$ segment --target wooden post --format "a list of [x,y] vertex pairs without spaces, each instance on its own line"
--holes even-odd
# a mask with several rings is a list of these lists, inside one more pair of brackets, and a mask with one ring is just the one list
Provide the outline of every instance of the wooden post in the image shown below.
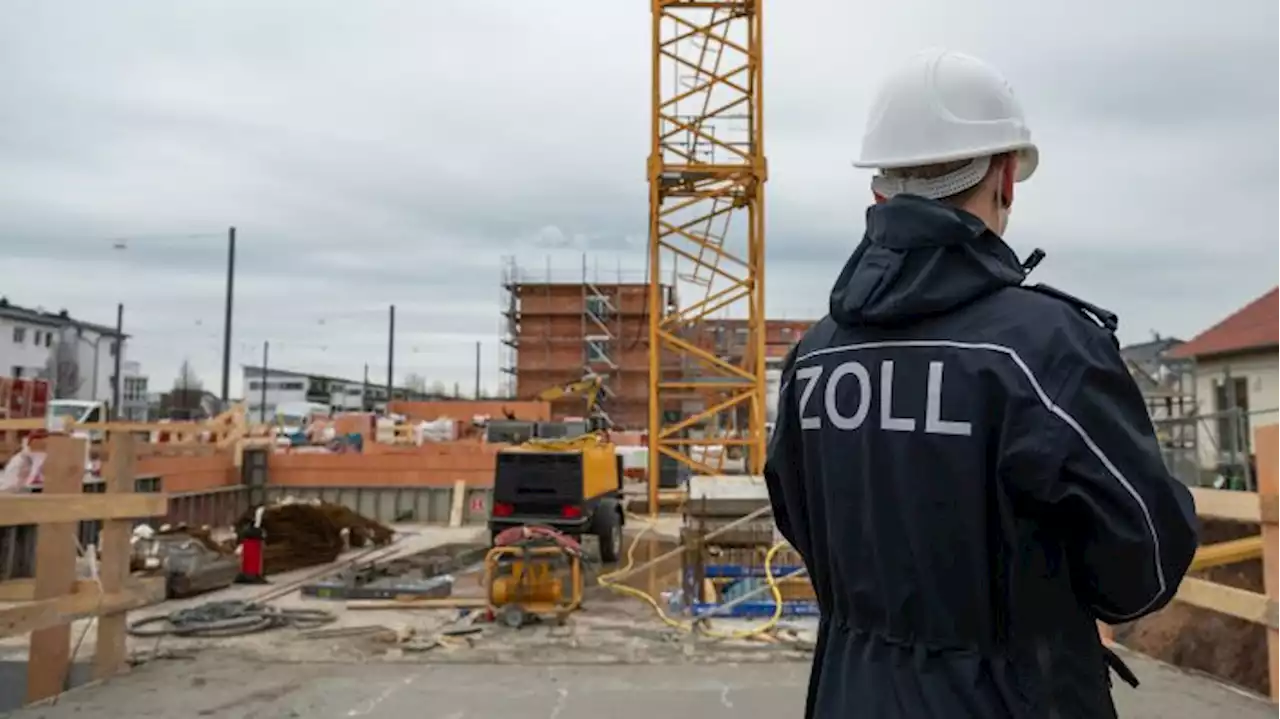
[[[34,600],[52,599],[72,593],[76,578],[76,522],[45,523],[38,527],[34,568],[35,581]],[[64,624],[31,632],[27,670],[27,703],[39,701],[60,694],[69,675],[71,625]],[[43,494],[82,494],[87,452],[85,440],[53,435],[47,439],[47,457],[43,469]]]
[[[1277,585],[1277,572],[1280,568],[1277,543],[1280,539],[1280,532],[1277,528],[1277,496],[1280,491],[1278,476],[1280,472],[1280,441],[1277,424],[1256,429],[1254,446],[1257,466],[1257,486],[1260,504],[1260,513],[1263,550],[1263,570],[1265,594],[1273,605],[1280,597],[1280,589]],[[1266,626],[1268,652],[1270,695],[1273,700],[1280,700],[1280,638],[1275,626]]]
[[[100,537],[101,560],[99,568],[100,591],[109,594],[123,591],[129,574],[131,519],[109,519],[103,521]],[[97,640],[93,664],[94,679],[106,679],[127,669],[126,630],[127,616],[125,612],[101,616],[98,620]],[[135,443],[132,434],[114,431],[109,438],[109,454],[105,477],[105,492],[109,494],[133,492]]]

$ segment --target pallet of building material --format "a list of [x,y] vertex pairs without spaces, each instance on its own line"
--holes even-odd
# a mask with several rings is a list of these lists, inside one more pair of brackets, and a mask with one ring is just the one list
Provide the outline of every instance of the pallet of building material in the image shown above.
[[774,543],[774,526],[772,520],[767,518],[745,523],[727,531],[722,532],[704,541],[703,537],[738,520],[733,517],[713,520],[699,520],[697,524],[686,524],[681,530],[681,543],[686,545],[703,544],[719,548],[732,547],[767,548]]
[[[716,547],[714,552],[704,560],[709,572],[711,567],[721,566],[728,568],[752,568],[762,574],[769,546],[755,546],[753,547]],[[803,566],[803,560],[795,550],[789,547],[785,547],[775,554],[771,564],[776,574],[786,573],[778,567]],[[736,570],[727,569],[722,571],[731,572]]]
[[[761,600],[771,599],[771,592],[763,587],[768,584],[763,566],[747,566],[717,565],[705,567],[704,571],[705,581],[710,582],[715,595],[704,592],[704,599],[732,600],[743,592],[759,589]],[[771,567],[776,584],[784,602],[801,601],[816,601],[816,595],[807,574],[791,576],[803,569],[802,565],[775,565]]]
[[[736,605],[726,610],[720,610],[720,603],[695,602],[691,607],[691,612],[696,617],[710,616],[726,618],[759,618],[772,616],[776,610],[776,604],[771,601],[762,601],[758,602],[744,602]],[[815,617],[820,616],[820,610],[817,602],[795,601],[783,601],[781,616],[786,617]]]

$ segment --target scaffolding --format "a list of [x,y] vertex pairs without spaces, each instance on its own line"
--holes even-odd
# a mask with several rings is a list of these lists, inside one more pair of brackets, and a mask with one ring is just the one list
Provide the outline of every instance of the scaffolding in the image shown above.
[[[649,264],[649,508],[656,513],[657,492],[665,464],[679,463],[700,474],[719,473],[705,459],[715,450],[723,457],[734,444],[746,450],[746,471],[759,475],[763,467],[765,445],[764,380],[764,184],[766,177],[762,121],[760,0],[655,0],[653,14],[652,138],[648,168],[650,192]],[[718,313],[741,320],[744,331],[741,357],[724,357],[700,342],[707,320]],[[667,312],[659,289],[662,277],[676,278],[675,290],[691,289],[692,304]],[[746,429],[734,429],[739,414],[746,414]]]
[[[523,272],[514,256],[504,256],[502,260],[502,273],[500,286],[502,291],[502,324],[499,367],[503,375],[502,390],[503,394],[513,398],[518,396],[518,370],[521,351],[532,352],[537,350],[522,331],[521,295],[526,283]],[[543,342],[541,350],[549,361],[551,349],[550,342]],[[550,275],[550,259],[547,258],[547,271]]]
[[587,256],[582,256],[582,323],[583,353],[582,358],[583,376],[590,375],[600,377],[599,410],[608,416],[616,392],[609,382],[621,372],[621,366],[615,358],[621,359],[620,339],[623,335],[622,324],[621,268],[619,263],[618,276],[619,280],[607,285],[600,282],[598,265],[594,277],[589,276]]
[[[502,277],[502,354],[500,365],[505,376],[504,388],[509,396],[529,396],[548,387],[590,375],[601,377],[601,407],[612,416],[611,401],[620,398],[622,377],[628,370],[637,376],[645,371],[645,366],[626,366],[625,355],[646,338],[640,325],[629,331],[627,321],[643,324],[636,311],[643,312],[643,304],[633,301],[631,307],[624,306],[624,293],[629,290],[640,292],[646,287],[641,272],[624,273],[619,258],[615,274],[601,269],[599,259],[582,254],[580,271],[554,271],[550,256],[542,272],[521,267],[513,256],[504,258]],[[521,381],[521,367],[548,375]]]

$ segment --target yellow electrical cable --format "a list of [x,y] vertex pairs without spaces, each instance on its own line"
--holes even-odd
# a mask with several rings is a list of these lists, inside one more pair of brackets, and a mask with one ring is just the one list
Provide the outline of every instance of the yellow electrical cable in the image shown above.
[[643,600],[653,608],[662,622],[666,625],[688,633],[698,631],[712,638],[729,639],[743,639],[761,635],[773,630],[781,620],[783,601],[777,579],[772,572],[772,561],[777,552],[787,546],[787,542],[780,542],[772,546],[765,556],[765,578],[774,600],[775,605],[773,614],[766,622],[756,627],[729,632],[718,632],[699,625],[704,623],[698,621],[684,622],[669,617],[655,598],[651,595],[641,590],[614,582],[612,578],[626,573],[635,565],[634,554],[641,539],[655,524],[651,521],[629,514],[635,520],[645,522],[645,526],[633,539],[627,553],[627,560],[625,566],[614,571],[601,575],[597,579],[598,584],[613,591]]

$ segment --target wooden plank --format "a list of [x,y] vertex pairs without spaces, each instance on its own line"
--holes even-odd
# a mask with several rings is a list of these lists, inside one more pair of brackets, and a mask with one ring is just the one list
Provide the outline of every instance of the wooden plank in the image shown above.
[[[131,521],[116,519],[104,521],[100,535],[101,557],[99,572],[102,592],[109,596],[122,592],[129,574]],[[93,679],[105,679],[122,672],[127,668],[126,635],[127,614],[122,611],[101,614],[98,619],[97,638],[93,661]],[[109,436],[111,459],[105,473],[104,495],[115,496],[132,492],[135,474],[135,448],[137,443],[133,435],[118,433]]]
[[[44,599],[0,609],[0,638],[14,636],[30,632],[40,634],[42,630],[64,627],[75,620],[101,614],[118,613],[159,603],[165,599],[165,577],[130,578],[121,591],[102,595],[96,582],[88,581],[77,582],[76,592],[49,599]],[[37,648],[32,643],[32,652]]]
[[1277,603],[1265,595],[1193,577],[1185,577],[1176,595],[1178,601],[1243,619],[1272,628],[1280,627],[1280,620],[1277,616]]
[[[70,626],[39,608],[59,601],[65,595],[71,595],[76,578],[76,516],[62,516],[49,523],[26,521],[19,524],[38,523],[34,572],[35,578],[34,605],[19,607],[15,611],[34,611],[27,621],[42,619],[47,621],[30,625],[22,631],[31,631],[27,672],[26,702],[30,703],[58,695],[63,691],[69,672],[70,650]],[[47,506],[66,505],[81,497],[86,453],[85,441],[63,436],[49,437],[47,445],[47,457],[43,470],[43,494],[37,496]],[[0,500],[6,506],[16,498]]]
[[462,526],[464,515],[466,496],[466,489],[467,485],[465,480],[457,480],[454,485],[449,522],[450,528],[457,528]]
[[78,423],[72,425],[72,431],[88,430],[112,433],[140,433],[165,432],[171,435],[182,435],[206,432],[216,432],[218,428],[204,423],[188,422],[157,423],[117,422],[106,422],[104,423]]
[[[1273,606],[1280,600],[1277,574],[1280,570],[1280,533],[1276,521],[1276,496],[1280,489],[1280,432],[1275,424],[1255,429],[1254,440],[1260,508],[1260,513],[1264,518],[1262,526],[1264,592]],[[1280,700],[1280,635],[1274,623],[1267,630],[1270,695],[1273,700]]]
[[34,600],[35,580],[32,578],[20,578],[0,582],[0,602],[22,602]]
[[80,493],[84,470],[82,457],[76,461],[76,496],[54,496],[48,493],[47,482],[44,494],[28,495],[13,495],[0,497],[0,526],[15,526],[37,524],[74,522],[99,519],[128,519],[164,516],[168,511],[168,496],[163,494],[143,494],[129,493],[117,495],[91,494]]
[[47,420],[42,417],[37,418],[7,419],[0,419],[0,432],[43,430],[47,428]]
[[1263,551],[1263,544],[1261,535],[1200,546],[1188,570],[1199,570],[1211,567],[1229,564],[1262,557]]
[[1245,522],[1260,522],[1261,516],[1258,494],[1247,492],[1193,487],[1191,489],[1198,516]]
[[450,597],[446,598],[414,599],[410,600],[360,600],[348,601],[344,606],[349,610],[399,610],[432,609],[483,608],[488,606],[487,599],[476,597]]
[[[22,578],[0,582],[0,602],[32,602],[35,598],[35,580],[31,578]],[[98,583],[90,579],[79,579],[73,584],[72,593],[99,593]]]

